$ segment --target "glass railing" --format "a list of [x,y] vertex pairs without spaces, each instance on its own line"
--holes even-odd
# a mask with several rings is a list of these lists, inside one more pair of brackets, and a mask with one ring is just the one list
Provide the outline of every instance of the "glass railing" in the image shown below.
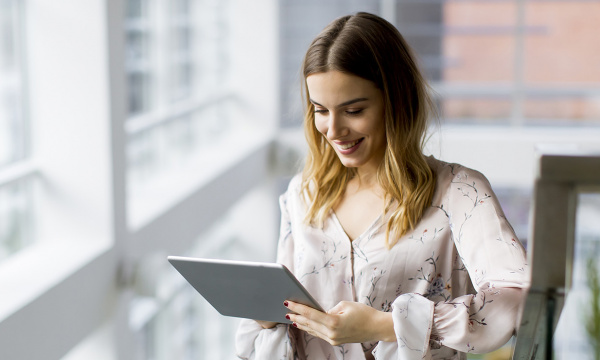
[[600,326],[599,289],[592,295],[590,285],[598,286],[598,280],[591,275],[598,273],[598,261],[600,254],[600,149],[566,148],[541,148],[535,185],[528,252],[531,275],[531,285],[517,338],[513,359],[598,359]]

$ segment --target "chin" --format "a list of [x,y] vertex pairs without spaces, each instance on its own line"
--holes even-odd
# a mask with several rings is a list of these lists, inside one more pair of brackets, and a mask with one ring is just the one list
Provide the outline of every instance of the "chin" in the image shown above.
[[345,160],[340,157],[339,158],[340,160],[343,166],[344,166],[347,168],[357,168],[361,166],[362,164],[358,162],[350,160]]

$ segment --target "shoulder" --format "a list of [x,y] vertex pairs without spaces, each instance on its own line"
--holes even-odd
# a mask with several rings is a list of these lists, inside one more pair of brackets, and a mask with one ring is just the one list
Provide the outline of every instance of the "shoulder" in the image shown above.
[[436,193],[434,196],[434,203],[440,203],[444,202],[454,195],[461,197],[468,197],[471,195],[480,193],[486,197],[492,194],[492,190],[489,180],[480,172],[476,170],[457,163],[451,163],[443,161],[430,157],[428,160],[437,177]]
[[453,183],[484,183],[489,186],[489,180],[479,171],[457,163],[451,163],[436,159],[429,156],[428,161],[432,169],[436,174],[437,177],[438,187],[446,187]]
[[301,199],[302,187],[302,173],[297,173],[299,174],[294,175],[288,184],[287,189],[280,197],[280,205],[283,207],[288,207],[292,204],[298,204]]
[[300,190],[302,183],[302,173],[298,173],[293,176],[288,185],[288,192],[291,191],[300,191]]
[[286,192],[282,195],[282,197],[291,198],[299,198],[302,190],[302,175],[303,174],[299,173],[293,176],[288,184]]

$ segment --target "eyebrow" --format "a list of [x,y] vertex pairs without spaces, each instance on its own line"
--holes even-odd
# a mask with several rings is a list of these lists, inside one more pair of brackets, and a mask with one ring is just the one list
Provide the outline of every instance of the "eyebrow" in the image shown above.
[[[366,101],[369,99],[367,98],[357,98],[350,100],[337,105],[336,108],[338,108],[349,105],[359,102]],[[325,107],[324,106],[309,98],[309,101],[315,105],[317,105],[323,107]]]

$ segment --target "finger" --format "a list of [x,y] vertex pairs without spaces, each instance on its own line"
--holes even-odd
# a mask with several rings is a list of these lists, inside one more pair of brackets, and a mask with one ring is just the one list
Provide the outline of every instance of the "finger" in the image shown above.
[[305,318],[311,320],[315,321],[319,323],[324,323],[327,317],[327,314],[315,309],[305,305],[288,300],[283,304],[294,313],[300,315]]
[[301,315],[293,313],[286,314],[286,318],[292,322],[294,326],[299,327],[303,330],[309,329],[323,333],[326,331],[326,327],[322,324],[317,321],[315,321]]
[[328,342],[333,345],[332,340],[324,333],[318,330],[318,327],[314,327],[309,324],[305,324],[298,321],[302,321],[307,319],[302,317],[298,315],[294,315],[294,316],[299,318],[299,320],[297,321],[291,320],[293,321],[292,326],[296,327],[298,329],[306,332],[311,335],[322,339]]
[[286,318],[291,321],[297,325],[303,330],[311,329],[311,331],[321,325],[321,320],[319,316],[320,311],[311,308],[302,304],[290,301],[286,301],[284,304],[292,313],[287,314]]
[[329,315],[305,305],[289,301],[288,302],[288,307],[293,313],[288,314],[289,320],[302,326],[303,330],[309,328],[322,334],[329,334],[329,324],[332,322]]
[[288,301],[288,308],[295,312],[287,314],[286,318],[293,322],[293,326],[310,334],[326,341],[333,345],[335,341],[331,336],[336,334],[332,328],[336,326],[337,322],[335,315],[330,315],[301,304]]

